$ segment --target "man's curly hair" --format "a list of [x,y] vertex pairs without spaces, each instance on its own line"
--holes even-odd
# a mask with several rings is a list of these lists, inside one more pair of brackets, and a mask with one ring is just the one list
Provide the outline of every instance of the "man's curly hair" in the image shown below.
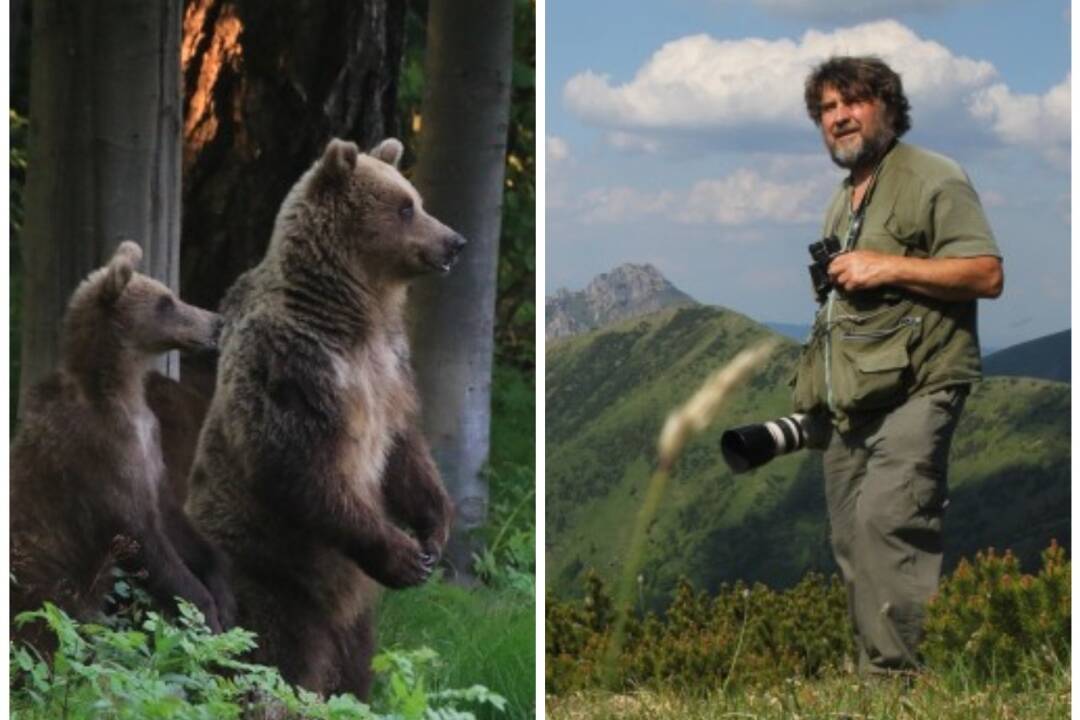
[[816,67],[807,78],[805,85],[805,101],[808,114],[815,124],[821,125],[821,97],[825,86],[831,86],[837,90],[845,102],[876,99],[881,100],[892,123],[892,127],[898,139],[911,127],[909,102],[904,94],[900,76],[881,60],[872,56],[837,56],[828,59]]

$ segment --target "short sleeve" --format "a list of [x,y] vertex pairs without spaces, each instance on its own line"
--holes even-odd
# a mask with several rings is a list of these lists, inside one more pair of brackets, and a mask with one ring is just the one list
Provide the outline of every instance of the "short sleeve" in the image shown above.
[[950,257],[1001,256],[1000,252],[977,194],[969,182],[958,178],[949,178],[941,184],[931,199],[931,217],[932,239],[930,253],[931,257]]

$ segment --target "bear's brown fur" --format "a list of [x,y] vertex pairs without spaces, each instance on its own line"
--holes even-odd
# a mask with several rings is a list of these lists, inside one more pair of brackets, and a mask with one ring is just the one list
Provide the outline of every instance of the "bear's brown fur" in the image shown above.
[[[143,383],[156,357],[170,349],[214,349],[221,326],[221,317],[181,302],[162,284],[133,270],[141,258],[140,246],[125,240],[107,266],[92,273],[74,292],[63,322],[61,368],[30,390],[21,411],[21,425],[10,452],[11,499],[12,616],[49,600],[80,618],[92,617],[102,609],[104,596],[112,587],[110,570],[115,563],[132,573],[146,570],[146,589],[163,607],[172,607],[177,594],[195,603],[215,630],[230,620],[233,600],[222,569],[225,558],[194,530],[167,489],[157,420],[147,405]],[[48,637],[30,626],[21,637],[43,648],[52,646]]]
[[198,385],[189,381],[188,370],[185,366],[182,383],[153,370],[148,374],[144,385],[147,404],[159,422],[162,455],[167,477],[167,489],[177,507],[183,507],[186,501],[188,478],[194,459],[199,433],[209,408],[209,393],[205,396],[198,391]]
[[225,320],[215,393],[201,436],[190,481],[188,507],[195,523],[229,554],[240,625],[259,634],[256,660],[278,666],[286,679],[320,693],[352,692],[362,697],[368,692],[373,641],[372,622],[378,583],[395,588],[417,585],[430,575],[448,537],[452,507],[418,429],[418,409],[403,318],[407,280],[424,273],[448,270],[465,240],[426,213],[415,190],[397,170],[402,144],[391,138],[364,155],[353,144],[334,139],[283,201],[265,259],[238,279],[221,305]]

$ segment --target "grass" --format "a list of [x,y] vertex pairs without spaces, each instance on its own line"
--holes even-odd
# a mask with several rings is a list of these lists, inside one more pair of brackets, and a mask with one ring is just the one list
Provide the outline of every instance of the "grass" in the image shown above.
[[860,680],[852,676],[839,676],[816,681],[789,681],[782,685],[767,689],[712,694],[704,697],[678,694],[671,691],[645,691],[627,694],[591,692],[547,699],[547,720],[598,720],[606,718],[634,719],[675,718],[682,720],[742,718],[749,720],[965,720],[1068,719],[1071,711],[1070,671],[1066,665],[1047,677],[1034,678],[1019,690],[1007,690],[1004,685],[974,683],[961,671],[945,675],[927,674],[919,677],[910,688],[901,680]]
[[443,582],[432,582],[418,588],[387,594],[382,603],[378,627],[380,648],[413,648],[424,646],[434,649],[441,659],[437,674],[430,678],[432,689],[481,685],[507,698],[507,712],[496,715],[485,709],[480,717],[519,718],[534,718],[535,605],[533,597],[511,589],[500,590],[487,587],[465,588]]
[[[481,718],[535,718],[535,582],[524,588],[522,579],[532,572],[519,561],[513,572],[502,568],[515,577],[517,583],[498,583],[470,588],[434,581],[414,589],[384,594],[378,624],[379,648],[403,648],[430,647],[438,654],[440,663],[435,676],[430,678],[434,690],[443,687],[460,688],[480,684],[508,699],[505,713],[496,714],[488,707],[478,712]],[[494,546],[499,563],[510,563],[514,560],[505,550],[508,540],[528,543],[531,557],[533,518],[531,494],[535,476],[535,400],[532,374],[507,365],[497,365],[493,381],[493,409],[491,447],[491,526],[484,532],[489,546]]]

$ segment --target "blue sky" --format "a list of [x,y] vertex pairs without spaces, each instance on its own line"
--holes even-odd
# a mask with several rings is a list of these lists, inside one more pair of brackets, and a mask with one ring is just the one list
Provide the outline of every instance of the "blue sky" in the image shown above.
[[546,96],[547,130],[546,291],[581,288],[594,276],[624,262],[651,262],[679,287],[701,301],[735,309],[761,321],[808,323],[814,311],[806,274],[806,245],[818,239],[823,206],[842,174],[828,158],[802,104],[802,81],[811,66],[833,53],[878,54],[901,73],[912,108],[913,128],[904,139],[953,157],[964,166],[980,194],[1006,261],[1006,290],[1001,299],[979,304],[983,344],[998,348],[1070,327],[1070,14],[1068,2],[1056,0],[863,0],[676,0],[628,3],[611,0],[550,0],[546,5]]

